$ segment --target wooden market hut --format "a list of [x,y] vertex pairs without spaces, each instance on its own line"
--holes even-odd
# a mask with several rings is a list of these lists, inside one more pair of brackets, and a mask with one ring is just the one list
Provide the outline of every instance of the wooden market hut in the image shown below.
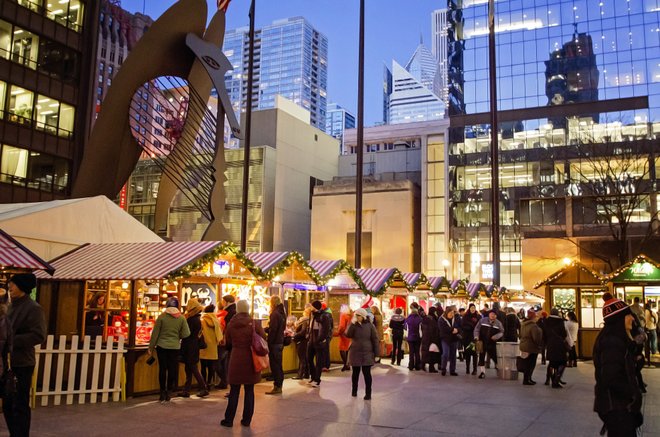
[[[245,264],[246,258],[233,244],[219,241],[202,241],[198,242],[163,242],[96,244],[84,245],[52,261],[55,272],[51,275],[40,273],[38,297],[47,315],[49,335],[84,335],[110,337],[125,336],[128,349],[126,356],[126,390],[129,395],[157,390],[157,367],[145,365],[147,347],[156,318],[161,312],[168,297],[176,295],[185,306],[184,299],[195,296],[205,303],[211,303],[216,299],[218,286],[224,279],[241,280],[251,284],[260,279]],[[204,288],[191,286],[200,283],[206,284]]]
[[551,308],[556,307],[565,312],[574,311],[579,321],[579,330],[576,350],[581,358],[588,358],[592,356],[593,345],[602,325],[602,308],[603,304],[602,293],[608,289],[603,284],[603,278],[597,273],[588,267],[576,261],[574,261],[537,283],[533,288],[537,289],[544,287],[545,304],[544,309],[549,312]]
[[646,303],[650,301],[658,304],[660,299],[660,264],[642,253],[613,272],[603,277],[603,280],[609,283],[611,291],[619,298],[623,300],[629,305],[633,303],[635,297],[639,297],[641,303]]

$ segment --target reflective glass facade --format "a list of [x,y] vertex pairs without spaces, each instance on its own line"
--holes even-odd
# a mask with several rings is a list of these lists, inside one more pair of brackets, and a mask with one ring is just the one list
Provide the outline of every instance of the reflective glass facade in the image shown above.
[[[660,5],[657,0],[590,0],[568,1],[546,0],[495,1],[498,128],[500,171],[499,207],[501,250],[501,285],[521,285],[521,239],[539,236],[565,238],[599,236],[598,226],[616,223],[617,218],[601,196],[608,195],[622,199],[640,190],[648,193],[647,199],[628,200],[631,222],[648,221],[658,209],[655,192],[656,166],[653,150],[657,150],[660,133]],[[448,1],[449,114],[450,118],[448,162],[450,237],[449,246],[459,273],[478,278],[481,264],[491,259],[491,203],[489,152],[491,144],[488,39],[488,2],[483,0]]]
[[[253,98],[253,109],[272,109],[275,104],[275,96],[279,94],[310,111],[312,125],[324,130],[327,104],[327,77],[328,39],[315,29],[302,16],[276,21],[269,25],[255,31],[255,46]],[[225,76],[226,85],[236,112],[244,111],[247,91],[248,49],[249,45],[248,28],[240,28],[226,32],[222,50],[235,68]]]
[[344,134],[346,129],[352,129],[356,127],[355,120],[356,122],[355,116],[337,104],[332,103],[328,105],[326,116],[325,132],[340,141],[340,148],[339,153],[343,154],[347,153],[344,147]]

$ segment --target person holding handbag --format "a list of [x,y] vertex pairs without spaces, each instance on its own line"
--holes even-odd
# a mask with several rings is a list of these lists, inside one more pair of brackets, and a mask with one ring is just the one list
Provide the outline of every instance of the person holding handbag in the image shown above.
[[261,372],[255,371],[252,355],[253,332],[265,339],[265,333],[261,326],[253,321],[249,314],[249,303],[244,300],[239,300],[236,304],[236,314],[229,323],[225,332],[225,344],[231,351],[229,362],[227,378],[230,388],[229,396],[224,419],[219,423],[225,427],[232,427],[238,404],[241,385],[244,390],[244,404],[241,425],[249,428],[253,416],[255,404],[254,387],[261,380]]

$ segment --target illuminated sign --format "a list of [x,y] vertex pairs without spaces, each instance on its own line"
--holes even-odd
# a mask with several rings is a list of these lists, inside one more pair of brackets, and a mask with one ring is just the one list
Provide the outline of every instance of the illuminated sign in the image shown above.
[[217,260],[212,264],[212,268],[213,274],[218,275],[225,275],[229,273],[230,269],[230,265],[229,261],[223,260]]
[[484,280],[492,280],[494,277],[494,267],[493,263],[482,263],[481,266],[481,279]]

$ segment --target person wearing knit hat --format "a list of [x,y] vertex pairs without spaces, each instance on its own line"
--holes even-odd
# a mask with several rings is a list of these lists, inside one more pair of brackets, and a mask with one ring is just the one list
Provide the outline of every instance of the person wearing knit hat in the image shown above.
[[237,313],[248,313],[249,315],[249,303],[245,300],[239,300],[236,304],[236,309]]
[[11,300],[7,314],[13,332],[13,347],[11,357],[11,365],[17,380],[17,392],[15,396],[10,396],[3,398],[3,412],[10,435],[23,436],[29,435],[31,416],[29,403],[30,397],[30,390],[35,364],[35,346],[44,342],[46,337],[46,323],[43,309],[38,303],[31,299],[30,294],[36,286],[36,277],[30,273],[13,275],[8,282],[8,289]]
[[533,309],[528,309],[526,318],[521,325],[520,346],[521,356],[524,361],[523,374],[523,385],[535,385],[536,383],[532,378],[539,352],[540,353],[543,343],[543,334],[541,329],[536,322],[536,313]]
[[186,381],[185,379],[184,388],[179,394],[180,397],[190,397],[190,391],[192,383],[192,377],[194,376],[198,384],[200,391],[196,394],[200,397],[209,396],[208,388],[201,374],[197,365],[200,358],[200,344],[204,347],[208,346],[201,340],[205,337],[199,333],[202,331],[201,318],[201,313],[204,308],[197,298],[190,298],[186,305],[185,317],[190,331],[190,335],[182,340],[181,345],[181,354],[185,369]]
[[602,435],[606,432],[611,436],[634,436],[643,422],[643,416],[641,411],[642,401],[642,393],[635,370],[635,358],[632,352],[636,346],[631,334],[635,318],[629,307],[623,302],[607,293],[602,312],[603,311],[604,326],[596,339],[593,351],[593,359],[596,381],[594,410],[603,422]]
[[352,368],[352,396],[356,398],[360,372],[362,373],[366,385],[364,400],[371,400],[372,384],[371,368],[375,363],[375,358],[378,354],[380,350],[378,336],[375,326],[367,321],[367,309],[360,308],[355,311],[352,322],[349,326],[346,332],[346,336],[352,340],[348,356],[348,360],[349,364]]

